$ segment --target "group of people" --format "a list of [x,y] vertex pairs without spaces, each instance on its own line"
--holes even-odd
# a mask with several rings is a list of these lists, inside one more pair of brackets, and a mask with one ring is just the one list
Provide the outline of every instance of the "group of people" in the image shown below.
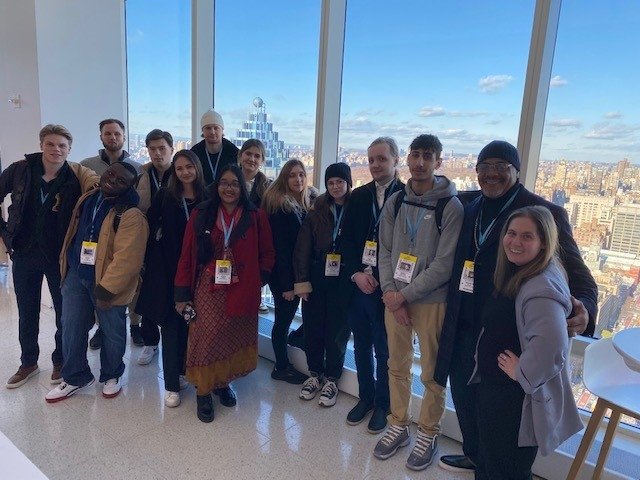
[[[302,386],[298,397],[329,408],[336,403],[348,339],[352,333],[360,397],[345,419],[350,426],[368,420],[367,429],[371,434],[384,433],[373,449],[374,456],[384,461],[412,442],[410,405],[415,333],[420,347],[421,382],[425,386],[414,444],[405,466],[422,471],[436,459],[448,378],[463,438],[463,455],[442,455],[438,464],[448,470],[475,471],[476,479],[531,478],[531,467],[538,451],[546,455],[582,427],[571,392],[567,369],[569,338],[578,333],[592,334],[597,312],[597,287],[575,244],[565,210],[528,191],[519,181],[520,158],[514,145],[493,140],[477,155],[478,192],[458,192],[452,181],[436,173],[442,163],[442,144],[435,135],[418,135],[409,146],[407,160],[410,177],[405,185],[398,176],[399,148],[391,137],[376,138],[367,150],[372,181],[354,190],[350,168],[342,162],[329,165],[324,173],[325,194],[308,185],[304,163],[290,158],[272,182],[260,170],[266,156],[262,142],[252,138],[239,149],[225,139],[223,118],[212,109],[201,116],[202,142],[174,154],[171,134],[155,129],[145,139],[152,162],[138,166],[124,152],[124,124],[112,118],[99,123],[103,150],[80,165],[66,161],[73,138],[59,125],[46,125],[40,133],[41,153],[28,155],[0,173],[0,196],[13,195],[8,220],[0,222],[0,232],[11,254],[19,317],[21,365],[6,387],[17,388],[38,372],[38,323],[41,281],[46,276],[54,303],[57,328],[51,382],[58,385],[46,395],[47,402],[61,401],[95,381],[86,357],[88,334],[97,318],[100,333],[91,339],[100,351],[103,396],[110,399],[120,393],[128,307],[132,338],[144,346],[137,363],[149,363],[162,343],[166,406],[177,407],[187,382],[197,387],[197,417],[205,423],[214,420],[213,393],[225,407],[237,405],[231,381],[252,372],[257,366],[257,326],[261,287],[268,283],[275,301],[272,343],[276,361],[271,378]],[[294,368],[288,356],[288,333],[301,300],[308,375]]]

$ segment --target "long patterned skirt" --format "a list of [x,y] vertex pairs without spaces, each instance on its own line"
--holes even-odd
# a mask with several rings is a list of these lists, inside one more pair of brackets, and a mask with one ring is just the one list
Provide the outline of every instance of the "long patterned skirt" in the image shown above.
[[189,326],[186,367],[186,375],[189,382],[197,387],[197,395],[205,395],[213,389],[225,387],[234,379],[247,375],[257,367],[257,333],[258,321],[257,316],[230,316],[225,313],[225,302],[226,292],[225,288],[212,290],[213,278],[203,270],[199,277],[194,297],[194,306],[197,316]]

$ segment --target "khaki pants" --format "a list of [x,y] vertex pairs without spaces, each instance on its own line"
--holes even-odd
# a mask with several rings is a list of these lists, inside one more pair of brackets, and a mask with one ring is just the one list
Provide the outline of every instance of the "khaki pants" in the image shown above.
[[385,324],[387,333],[389,352],[388,364],[391,413],[388,419],[390,424],[403,426],[410,425],[409,407],[411,395],[411,368],[413,361],[413,330],[417,334],[420,346],[421,380],[425,390],[422,401],[418,424],[421,430],[430,436],[440,433],[440,423],[444,411],[446,390],[434,381],[433,377],[438,350],[439,341],[447,303],[425,304],[409,304],[408,311],[413,326],[403,326],[397,323],[392,312],[385,308]]

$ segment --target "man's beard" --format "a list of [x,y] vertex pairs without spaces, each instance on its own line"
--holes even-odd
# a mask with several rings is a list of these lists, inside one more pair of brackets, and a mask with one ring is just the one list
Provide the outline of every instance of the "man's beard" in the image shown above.
[[105,149],[106,150],[113,153],[116,152],[120,151],[122,149],[123,145],[121,146],[113,146],[105,144],[103,144],[103,145]]

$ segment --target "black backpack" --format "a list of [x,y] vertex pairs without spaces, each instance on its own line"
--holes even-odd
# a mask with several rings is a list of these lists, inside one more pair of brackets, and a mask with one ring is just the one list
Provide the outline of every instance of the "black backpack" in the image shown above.
[[406,192],[403,188],[395,199],[394,208],[394,217],[396,217],[403,203],[409,205],[427,209],[428,210],[435,211],[436,226],[439,234],[441,234],[442,228],[442,222],[443,212],[447,204],[451,200],[452,196],[449,196],[438,199],[435,206],[428,205],[412,202],[405,200]]

